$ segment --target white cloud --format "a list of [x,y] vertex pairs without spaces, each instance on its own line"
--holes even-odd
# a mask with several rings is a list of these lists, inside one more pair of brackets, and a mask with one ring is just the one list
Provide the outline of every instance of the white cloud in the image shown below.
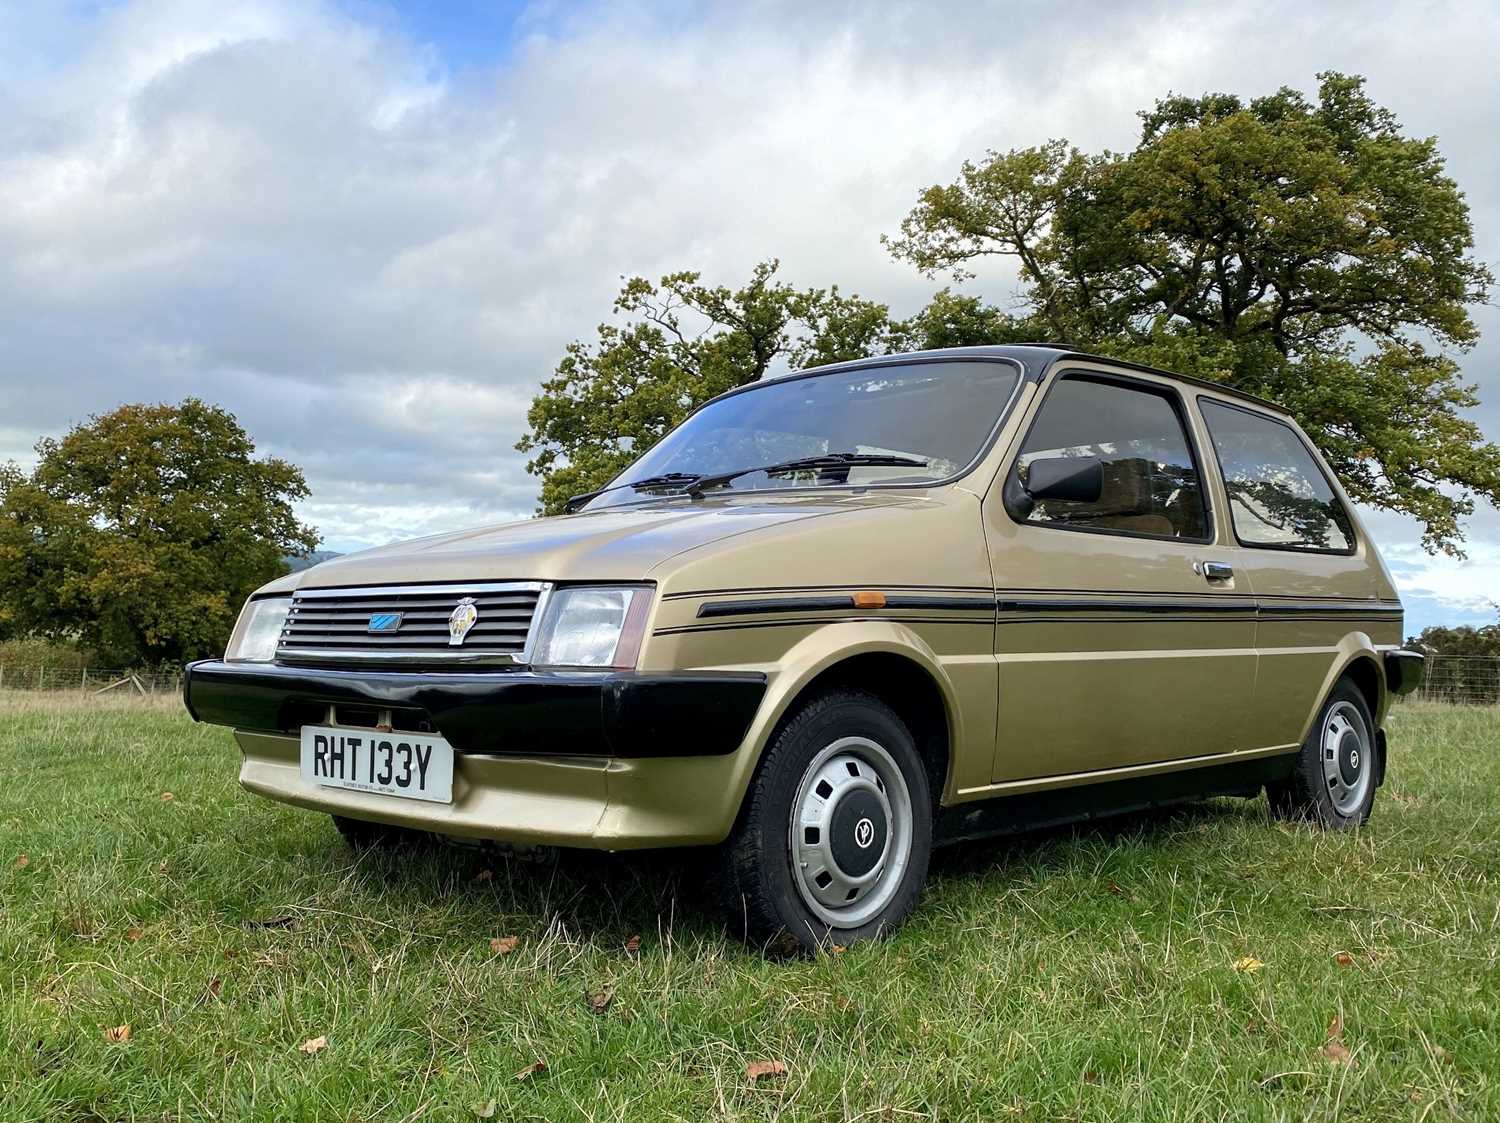
[[[33,440],[124,401],[202,395],[235,411],[263,446],[304,466],[316,494],[305,510],[336,547],[530,512],[536,488],[514,450],[528,400],[569,339],[587,335],[606,314],[619,274],[694,267],[732,283],[758,259],[779,255],[792,282],[840,285],[912,309],[935,287],[884,256],[877,236],[894,228],[921,186],[951,177],[963,157],[1064,135],[1089,148],[1132,144],[1136,110],[1169,90],[1308,88],[1319,69],[1360,71],[1415,132],[1440,134],[1454,176],[1471,191],[1483,256],[1500,258],[1500,154],[1491,142],[1489,114],[1500,90],[1489,55],[1500,34],[1500,11],[1480,3],[1394,8],[1371,20],[1364,4],[1219,6],[1186,13],[1180,4],[1024,3],[992,7],[893,3],[858,8],[782,3],[667,8],[622,3],[523,20],[528,35],[494,68],[448,72],[436,47],[403,39],[394,21],[362,21],[329,4],[268,0],[236,4],[141,0],[87,16],[54,4],[0,9],[0,456],[24,456]],[[1468,366],[1493,400],[1481,416],[1500,433],[1499,338]],[[981,290],[997,299],[1013,285],[1008,265],[984,275]],[[1476,546],[1470,569],[1500,573],[1500,559]],[[1479,529],[1500,542],[1500,522],[1486,514]],[[1395,547],[1412,539],[1410,526],[1392,524]]]
[[1493,541],[1477,541],[1470,545],[1467,558],[1462,560],[1432,557],[1423,553],[1418,546],[1404,543],[1387,544],[1383,552],[1403,595],[1430,599],[1452,611],[1456,616],[1494,618],[1500,607],[1500,544]]

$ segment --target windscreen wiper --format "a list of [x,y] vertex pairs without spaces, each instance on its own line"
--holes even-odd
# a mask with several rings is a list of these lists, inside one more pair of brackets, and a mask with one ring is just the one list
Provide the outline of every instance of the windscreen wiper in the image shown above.
[[896,466],[927,467],[928,461],[898,455],[837,452],[808,457],[762,466],[747,467],[726,472],[699,476],[680,490],[684,493],[699,498],[705,490],[721,486],[741,476],[758,472],[770,475],[786,474],[803,471],[859,466]]
[[638,479],[571,496],[564,505],[564,513],[572,513],[586,503],[603,494],[626,488],[640,490],[661,486],[689,484],[700,479],[697,475],[690,473],[673,472]]

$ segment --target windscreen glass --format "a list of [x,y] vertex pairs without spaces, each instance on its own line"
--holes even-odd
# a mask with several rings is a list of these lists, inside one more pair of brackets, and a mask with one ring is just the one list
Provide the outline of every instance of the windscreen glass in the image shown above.
[[[707,405],[683,423],[617,478],[616,484],[673,473],[701,476],[837,453],[895,457],[924,462],[919,465],[851,465],[772,475],[757,471],[737,478],[716,489],[721,492],[822,486],[936,482],[959,474],[980,454],[1017,386],[1020,371],[1011,363],[994,361],[954,361],[893,365],[775,381]],[[626,487],[599,496],[588,505],[591,509],[659,497],[670,488],[639,492]]]

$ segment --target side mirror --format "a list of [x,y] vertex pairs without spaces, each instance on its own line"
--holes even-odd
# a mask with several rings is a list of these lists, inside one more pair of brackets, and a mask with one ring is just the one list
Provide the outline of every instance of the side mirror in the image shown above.
[[1081,458],[1053,457],[1033,460],[1027,470],[1027,482],[1022,486],[1017,472],[1012,472],[1004,486],[1004,501],[1009,512],[1020,521],[1028,518],[1038,501],[1050,499],[1095,504],[1103,495],[1103,465],[1100,459],[1093,457]]
[[1101,460],[1095,457],[1077,458],[1056,457],[1033,460],[1028,468],[1025,490],[1033,501],[1056,500],[1084,503],[1096,503],[1101,499],[1103,488],[1103,468]]

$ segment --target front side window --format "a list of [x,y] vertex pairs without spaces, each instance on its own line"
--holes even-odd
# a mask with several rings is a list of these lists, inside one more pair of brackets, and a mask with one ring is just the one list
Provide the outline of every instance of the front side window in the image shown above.
[[[934,483],[960,474],[983,452],[1020,379],[1019,367],[1002,361],[952,361],[898,364],[775,380],[709,403],[675,429],[615,480],[616,489],[600,494],[588,504],[591,509],[639,501],[643,492],[627,485],[637,480],[699,478],[813,457],[849,456],[896,463],[852,463],[769,473],[753,471],[723,481],[715,490],[723,492],[847,485]],[[659,485],[670,492],[679,485],[669,482]]]
[[1042,458],[1095,458],[1101,463],[1103,484],[1098,502],[1051,499],[1039,500],[1024,518],[1026,522],[1060,527],[1198,541],[1209,537],[1200,476],[1179,411],[1170,392],[1075,376],[1059,381],[1045,400],[1017,461],[1018,482],[1025,485],[1031,464]]
[[1347,552],[1353,549],[1352,525],[1345,510],[1302,439],[1291,427],[1275,419],[1201,397],[1198,404],[1216,453],[1229,497],[1234,530],[1241,544],[1249,546]]

